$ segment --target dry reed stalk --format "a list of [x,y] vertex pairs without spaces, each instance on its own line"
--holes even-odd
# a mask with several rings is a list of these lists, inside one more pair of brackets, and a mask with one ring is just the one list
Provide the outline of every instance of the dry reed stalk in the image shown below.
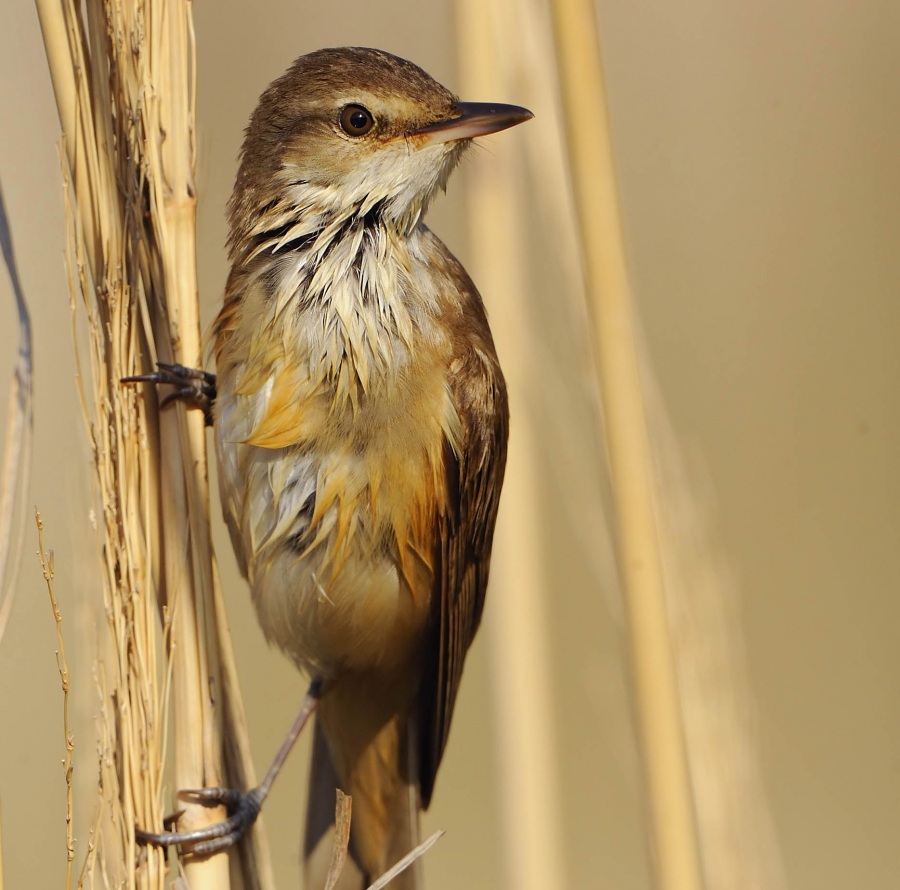
[[15,371],[10,383],[5,442],[0,470],[0,641],[2,641],[11,609],[22,553],[21,536],[25,526],[26,492],[29,484],[33,427],[32,404],[33,375],[32,340],[30,318],[15,259],[11,234],[2,193],[0,189],[0,244],[16,304],[18,335],[18,355]]
[[560,80],[588,298],[591,310],[612,488],[619,573],[625,599],[636,712],[644,769],[657,881],[660,890],[696,890],[702,886],[698,842],[673,647],[668,617],[659,534],[655,515],[658,508],[629,281],[626,268],[594,6],[589,0],[555,0],[553,7]]
[[[472,275],[488,301],[491,317],[503,320],[494,331],[511,396],[511,434],[500,520],[493,548],[491,602],[493,636],[490,643],[500,767],[500,791],[507,883],[522,890],[534,890],[565,885],[561,794],[555,768],[559,762],[553,701],[548,608],[544,585],[545,573],[535,431],[525,406],[534,336],[522,304],[528,290],[525,212],[521,192],[521,159],[511,155],[504,135],[491,137],[491,164],[471,164],[466,172],[471,186],[467,196]],[[456,5],[460,52],[460,91],[464,96],[531,103],[521,81],[512,77],[517,61],[506,48],[518,48],[526,13],[509,3],[484,4],[478,0],[462,0]],[[530,138],[532,133],[517,133],[515,139]]]
[[[133,827],[160,828],[165,808],[167,705],[171,697],[175,748],[172,784],[175,788],[228,784],[246,788],[254,782],[227,629],[209,537],[205,439],[202,415],[179,408],[158,414],[156,393],[122,388],[121,377],[152,370],[157,359],[198,366],[201,358],[195,265],[194,124],[195,65],[190,3],[183,0],[107,3],[98,0],[36,0],[63,131],[70,281],[73,305],[80,298],[88,325],[90,375],[80,379],[80,393],[95,462],[104,601],[109,637],[96,677],[102,693],[100,822],[96,825],[97,861],[87,870],[86,881],[162,888],[167,856],[155,847],[137,848]],[[200,861],[185,860],[179,864],[193,889],[229,887],[229,856],[222,854]],[[243,887],[271,886],[271,875],[258,829],[242,848]],[[181,826],[195,829],[222,817],[219,811],[190,806]]]
[[[697,818],[702,869],[707,886],[735,890],[774,890],[785,885],[780,854],[761,779],[761,770],[751,725],[751,697],[744,669],[737,594],[712,532],[711,511],[683,464],[680,448],[654,381],[651,365],[639,348],[638,361],[645,390],[649,436],[653,444],[654,480],[661,554],[690,775]],[[560,296],[585,290],[575,246],[577,233],[572,197],[564,176],[564,139],[559,138],[561,122],[554,119],[556,83],[547,74],[552,68],[553,49],[546,45],[542,5],[532,2],[517,5],[517,53],[529,94],[541,112],[541,125],[531,132],[533,174],[531,179],[546,232],[555,238],[551,247],[561,266]],[[573,305],[569,308],[580,316],[584,306]]]

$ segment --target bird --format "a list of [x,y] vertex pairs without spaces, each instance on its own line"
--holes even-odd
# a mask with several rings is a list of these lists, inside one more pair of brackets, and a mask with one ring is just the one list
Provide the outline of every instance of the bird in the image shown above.
[[[328,867],[337,788],[351,796],[350,863],[338,887],[362,888],[417,845],[419,811],[429,805],[449,731],[466,654],[481,620],[506,457],[509,420],[507,391],[481,297],[462,265],[422,220],[473,139],[522,123],[533,115],[521,106],[463,102],[414,63],[377,49],[343,46],[304,54],[264,91],[246,129],[234,190],[228,206],[230,272],[212,337],[216,371],[212,417],[223,511],[241,571],[247,580],[262,631],[312,680],[306,711],[316,710],[304,848],[307,887],[322,887]],[[419,886],[416,866],[391,883],[400,890]]]

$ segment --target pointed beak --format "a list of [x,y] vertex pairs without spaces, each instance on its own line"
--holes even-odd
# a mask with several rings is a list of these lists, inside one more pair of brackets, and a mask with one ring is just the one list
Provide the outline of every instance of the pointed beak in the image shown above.
[[492,103],[477,103],[457,102],[454,106],[454,115],[447,119],[424,127],[415,132],[414,136],[420,137],[422,146],[473,138],[501,131],[531,119],[534,115],[528,109],[513,105]]

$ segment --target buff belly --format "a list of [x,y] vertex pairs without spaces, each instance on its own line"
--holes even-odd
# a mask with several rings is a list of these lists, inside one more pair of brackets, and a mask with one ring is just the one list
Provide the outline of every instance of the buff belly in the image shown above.
[[306,671],[328,677],[344,671],[378,668],[390,671],[415,657],[430,617],[432,576],[431,556],[422,532],[435,508],[434,471],[426,447],[392,447],[392,442],[407,444],[395,425],[381,424],[384,436],[368,436],[364,447],[352,436],[337,437],[326,451],[314,440],[276,449],[243,443],[239,419],[248,413],[242,397],[226,390],[219,397],[216,431],[220,485],[224,512],[264,633]]

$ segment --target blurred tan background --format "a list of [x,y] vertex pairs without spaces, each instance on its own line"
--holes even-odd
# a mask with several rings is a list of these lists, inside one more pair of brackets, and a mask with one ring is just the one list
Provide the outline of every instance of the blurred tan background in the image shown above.
[[[789,888],[897,887],[900,784],[900,350],[900,116],[900,7],[892,0],[638,4],[598,0],[630,267],[651,360],[688,462],[713,499],[712,525],[737,587],[756,740]],[[544,766],[561,790],[565,865],[558,887],[646,890],[650,877],[618,600],[602,508],[605,484],[582,321],[560,289],[556,257],[541,257],[537,241],[534,301],[522,297],[536,359],[513,394],[516,423],[537,422],[542,555],[559,757]],[[53,549],[77,703],[78,862],[86,848],[89,792],[94,776],[91,589],[90,464],[75,397],[55,111],[34,8],[27,0],[13,0],[0,13],[0,178],[34,326],[36,377],[34,470],[30,498],[41,510]],[[261,90],[299,54],[323,45],[375,45],[414,60],[451,88],[460,89],[453,8],[448,4],[338,2],[321,4],[208,2],[197,3],[201,302],[207,322],[215,313],[225,276],[224,213],[244,124]],[[54,629],[29,527],[16,604],[0,652],[0,780],[5,880],[10,888],[61,886],[65,866],[63,741]],[[483,630],[472,651],[449,748],[425,827],[449,830],[426,860],[430,888],[509,888],[497,800],[497,688],[490,678],[493,626],[514,565],[496,567]],[[267,764],[298,704],[304,684],[279,655],[264,646],[220,526],[217,541],[260,770]],[[305,753],[300,751],[265,810],[280,886],[297,886]],[[467,158],[428,220],[466,264],[472,255],[463,214],[472,167],[487,175],[502,153],[489,144]],[[464,97],[531,104],[536,120],[502,138],[539,146],[539,128],[554,115],[523,81],[521,94]],[[12,370],[15,355],[11,289],[0,272],[0,379]],[[502,355],[505,332],[522,321],[492,314]]]

